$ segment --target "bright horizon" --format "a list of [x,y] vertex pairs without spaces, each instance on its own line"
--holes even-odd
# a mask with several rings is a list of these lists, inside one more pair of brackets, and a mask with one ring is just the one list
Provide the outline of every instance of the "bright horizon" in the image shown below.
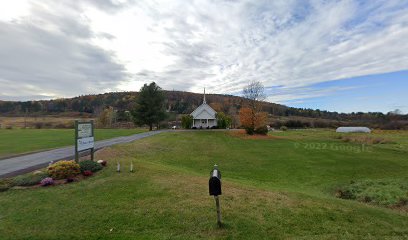
[[268,101],[293,107],[318,109],[341,112],[388,112],[399,108],[404,113],[408,113],[408,24],[408,3],[399,1],[273,1],[216,1],[163,1],[156,3],[149,1],[88,1],[14,0],[0,2],[0,100],[33,100],[74,97],[79,95],[121,91],[138,91],[143,84],[154,81],[164,89],[202,93],[204,86],[207,93],[239,95],[243,87],[250,81],[260,81],[265,85]]

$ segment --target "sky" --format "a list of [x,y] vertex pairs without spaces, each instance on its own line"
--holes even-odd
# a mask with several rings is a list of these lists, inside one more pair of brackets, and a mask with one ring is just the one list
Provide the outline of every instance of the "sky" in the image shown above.
[[57,98],[117,91],[138,91],[143,84],[154,81],[164,89],[202,93],[205,86],[207,93],[240,95],[244,87],[251,81],[260,81],[264,86],[268,101],[295,107],[345,112],[372,111],[386,112],[398,109],[408,114],[408,1],[394,0],[335,0],[273,0],[209,0],[203,1],[159,0],[1,0],[0,5],[0,100],[33,100]]

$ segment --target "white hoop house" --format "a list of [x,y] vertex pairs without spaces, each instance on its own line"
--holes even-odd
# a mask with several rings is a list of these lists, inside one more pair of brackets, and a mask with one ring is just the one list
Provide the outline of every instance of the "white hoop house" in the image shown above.
[[336,132],[341,133],[371,133],[371,130],[369,128],[365,127],[340,127],[336,129]]

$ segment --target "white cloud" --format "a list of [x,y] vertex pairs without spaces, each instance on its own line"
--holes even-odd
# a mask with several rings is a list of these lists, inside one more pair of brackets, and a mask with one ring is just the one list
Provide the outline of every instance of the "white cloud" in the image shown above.
[[[31,1],[29,11],[24,3],[5,19],[0,18],[0,30],[14,32],[17,38],[28,38],[30,42],[19,40],[6,47],[22,48],[27,62],[23,65],[19,60],[6,65],[0,60],[4,71],[42,72],[50,78],[55,77],[54,84],[44,84],[39,81],[23,81],[24,76],[2,74],[0,77],[8,81],[21,81],[21,90],[32,85],[58,96],[114,90],[138,90],[143,83],[155,81],[165,89],[187,90],[201,92],[203,87],[214,93],[237,93],[251,80],[262,81],[266,87],[283,86],[288,92],[276,92],[268,99],[280,102],[300,97],[322,96],[341,89],[312,90],[306,86],[325,81],[408,69],[408,25],[407,4],[403,1],[320,1],[316,0],[306,1],[285,0],[279,1],[208,1],[204,0],[190,1],[113,1],[105,0],[91,1]],[[66,44],[76,50],[61,51],[61,58],[50,58],[42,52],[31,53],[32,46],[45,46],[56,34],[62,38],[53,42],[73,40]],[[42,39],[27,30],[27,23],[20,22],[27,18],[33,20],[31,27],[43,32]],[[61,71],[69,67],[69,73],[61,80],[53,71]],[[67,83],[74,79],[87,83],[76,87]],[[26,95],[29,91],[21,92],[11,89],[5,94]],[[9,56],[5,49],[0,42],[0,54]],[[98,66],[99,58],[93,58],[95,51],[104,63]],[[306,95],[301,92],[306,89],[310,90]],[[90,71],[96,66],[98,73]],[[70,90],[63,94],[61,88]],[[28,61],[37,62],[31,65]]]

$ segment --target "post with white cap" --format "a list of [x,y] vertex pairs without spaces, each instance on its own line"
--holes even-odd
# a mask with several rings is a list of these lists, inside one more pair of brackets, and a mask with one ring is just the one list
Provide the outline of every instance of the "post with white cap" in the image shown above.
[[210,174],[209,185],[209,192],[212,197],[213,195],[215,200],[217,212],[217,224],[220,228],[222,226],[221,217],[221,213],[219,197],[222,193],[221,192],[221,173],[218,169],[218,166],[215,164],[213,169]]

